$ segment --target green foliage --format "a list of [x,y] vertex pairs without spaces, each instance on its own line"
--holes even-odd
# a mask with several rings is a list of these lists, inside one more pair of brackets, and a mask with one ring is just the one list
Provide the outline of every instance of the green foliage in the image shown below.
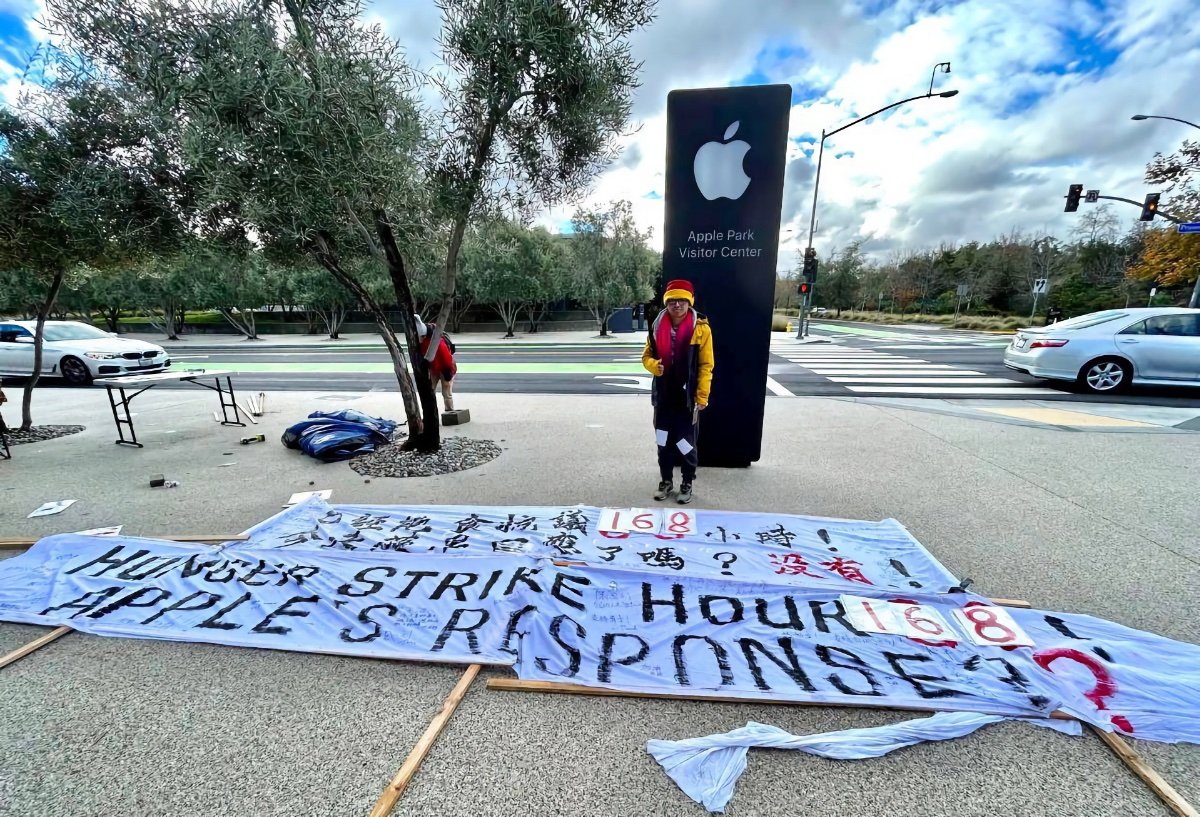
[[439,322],[446,323],[457,287],[458,257],[469,220],[505,208],[524,214],[533,206],[574,199],[615,155],[617,140],[626,128],[639,65],[631,56],[627,35],[650,22],[656,0],[438,0],[443,13],[442,58],[453,78],[438,80],[446,106],[442,137],[432,163],[438,213],[451,226],[445,266],[445,295]]
[[470,236],[464,246],[463,265],[471,279],[471,291],[477,302],[493,306],[505,324],[507,338],[513,336],[517,319],[521,313],[539,304],[544,304],[563,296],[565,280],[562,251],[551,236],[542,228],[530,229],[512,221],[498,220],[484,224]]
[[574,297],[593,313],[602,335],[607,334],[607,322],[615,308],[647,301],[653,295],[653,285],[659,272],[660,256],[646,247],[651,234],[638,231],[632,215],[632,206],[627,200],[610,204],[607,210],[577,210],[572,219],[573,234],[570,243],[574,272],[571,288]]

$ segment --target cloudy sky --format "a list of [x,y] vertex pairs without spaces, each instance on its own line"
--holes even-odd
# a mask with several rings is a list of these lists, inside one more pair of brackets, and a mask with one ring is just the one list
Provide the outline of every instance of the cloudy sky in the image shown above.
[[[631,199],[640,222],[662,237],[666,94],[672,89],[789,82],[793,89],[779,267],[790,268],[807,234],[818,139],[822,129],[831,130],[892,101],[927,92],[934,63],[950,61],[953,72],[936,76],[935,90],[958,89],[957,97],[920,100],[852,128],[826,141],[816,244],[821,253],[862,237],[869,253],[883,260],[893,250],[992,238],[1015,228],[1067,236],[1076,217],[1062,212],[1062,197],[1072,181],[1139,201],[1149,189],[1141,177],[1155,151],[1172,152],[1184,138],[1200,136],[1186,126],[1164,121],[1130,122],[1132,113],[1159,114],[1200,121],[1200,6],[1193,0],[660,0],[657,22],[634,36],[634,54],[645,63],[633,113],[642,128],[625,140],[623,158],[600,177],[588,197],[593,202]],[[439,15],[434,0],[377,0],[370,9],[405,46],[413,63],[434,68]],[[9,80],[36,38],[33,0],[0,0],[0,81]],[[545,212],[539,220],[553,230],[568,224],[571,207]],[[1136,209],[1118,204],[1121,219],[1137,217]]]

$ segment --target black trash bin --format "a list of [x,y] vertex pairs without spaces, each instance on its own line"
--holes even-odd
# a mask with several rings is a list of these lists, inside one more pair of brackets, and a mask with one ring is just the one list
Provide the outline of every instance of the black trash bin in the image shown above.
[[609,330],[614,333],[631,333],[635,331],[633,327],[633,309],[628,308],[619,308],[615,310],[609,320]]

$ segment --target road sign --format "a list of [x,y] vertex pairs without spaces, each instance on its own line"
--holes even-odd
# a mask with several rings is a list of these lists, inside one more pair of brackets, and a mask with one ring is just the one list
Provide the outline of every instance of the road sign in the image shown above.
[[1157,287],[1153,287],[1150,291],[1150,297],[1152,298],[1156,295],[1157,291]]
[[1192,222],[1188,223],[1182,223],[1178,224],[1177,231],[1182,234],[1189,233],[1200,233],[1200,222]]
[[1086,191],[1085,202],[1090,203],[1094,203],[1098,202],[1099,196],[1099,190],[1097,189]]
[[1044,278],[1040,278],[1035,280],[1032,291],[1033,294],[1045,294],[1047,291],[1048,283],[1048,279]]
[[970,286],[967,284],[959,284],[957,287],[957,296],[961,298],[965,297],[969,294],[970,290]]

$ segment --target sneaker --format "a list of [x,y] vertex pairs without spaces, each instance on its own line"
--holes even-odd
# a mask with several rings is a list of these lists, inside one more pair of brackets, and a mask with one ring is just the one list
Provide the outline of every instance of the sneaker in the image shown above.
[[681,488],[676,500],[680,504],[687,504],[691,502],[693,498],[692,491],[692,484],[689,482],[685,482],[681,484]]
[[657,492],[653,495],[656,501],[664,501],[670,496],[673,490],[673,483],[669,481],[663,481],[659,483]]

